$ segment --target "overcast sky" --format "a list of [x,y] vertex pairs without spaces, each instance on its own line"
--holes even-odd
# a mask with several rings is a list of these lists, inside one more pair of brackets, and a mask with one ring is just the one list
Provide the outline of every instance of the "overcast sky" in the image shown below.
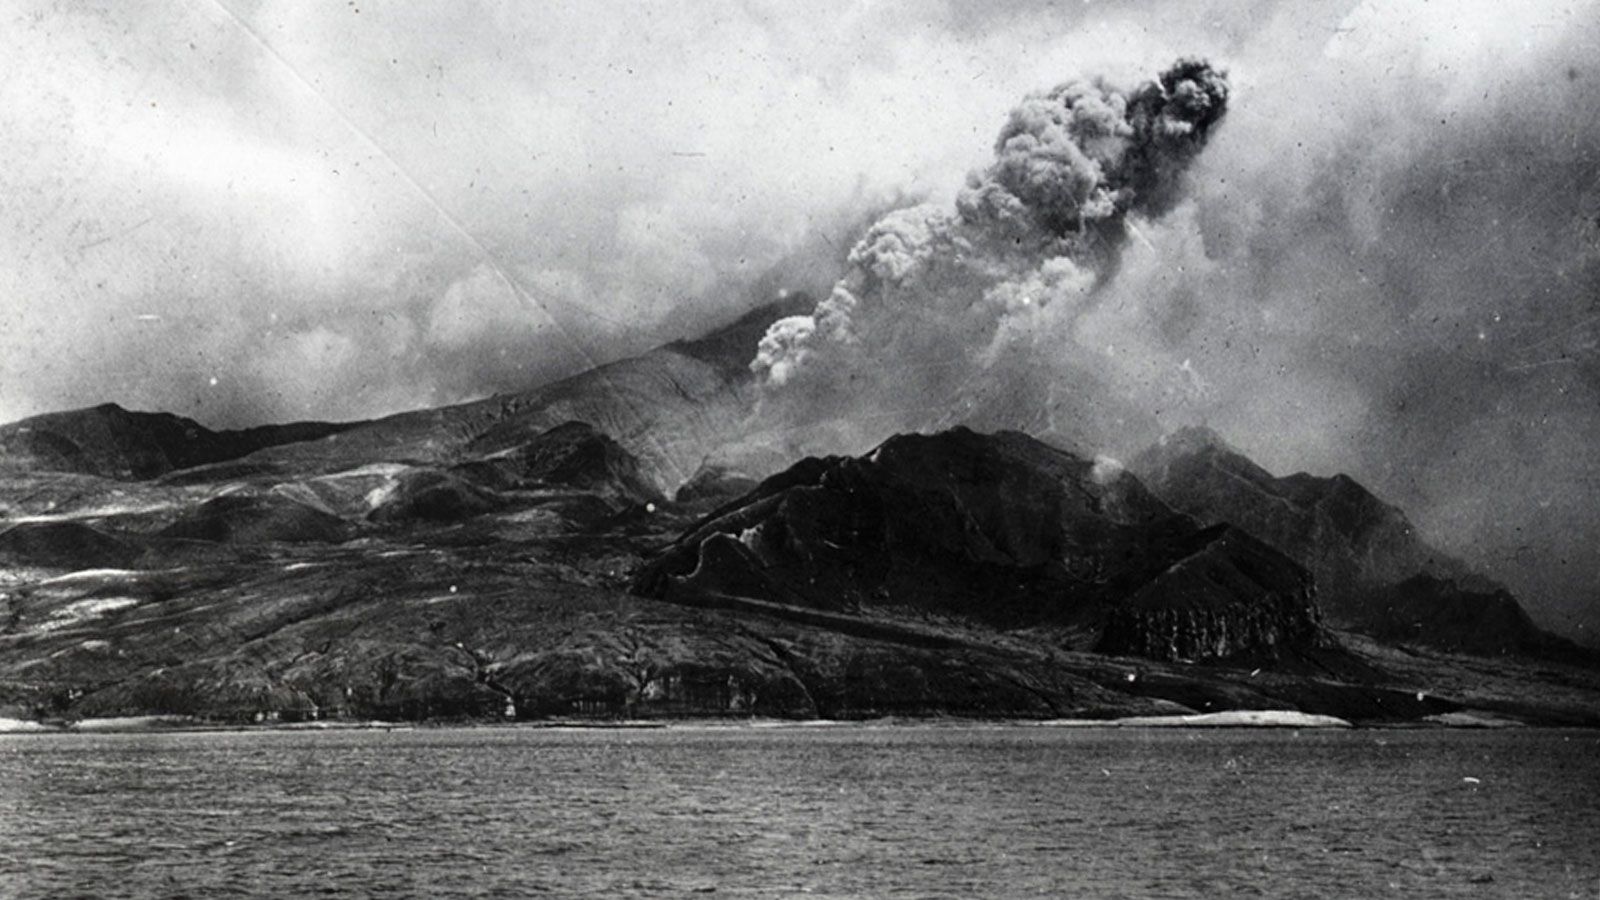
[[522,387],[704,329],[784,287],[825,291],[866,215],[911,198],[949,204],[969,170],[986,165],[1005,114],[1023,95],[1083,72],[1133,82],[1190,53],[1228,69],[1235,89],[1228,117],[1195,167],[1189,201],[1132,242],[1103,312],[1079,326],[1077,340],[1119,344],[1121,365],[1184,371],[1194,396],[1141,398],[1172,425],[1204,420],[1274,470],[1348,471],[1408,508],[1431,535],[1513,582],[1547,622],[1593,621],[1600,590],[1600,359],[1600,11],[1593,2],[1397,2],[619,3],[176,0],[53,3],[16,0],[0,17],[0,420],[107,401],[186,414],[215,427],[292,419],[365,417]]

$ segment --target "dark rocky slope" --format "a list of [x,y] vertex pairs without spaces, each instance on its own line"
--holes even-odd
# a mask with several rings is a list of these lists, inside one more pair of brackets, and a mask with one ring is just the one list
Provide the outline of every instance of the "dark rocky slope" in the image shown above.
[[753,493],[718,510],[641,571],[634,586],[642,594],[685,603],[713,603],[732,597],[838,612],[945,616],[1002,629],[1049,628],[1073,646],[1166,659],[1274,658],[1282,651],[1308,652],[1323,642],[1311,579],[1301,567],[1251,537],[1226,526],[1204,529],[1166,507],[1126,472],[1102,472],[1089,462],[1012,431],[988,436],[957,428],[934,436],[897,436],[862,458],[809,459],[763,483]]
[[1188,428],[1172,434],[1137,457],[1131,466],[1154,492],[1174,507],[1206,523],[1232,523],[1302,563],[1315,574],[1322,605],[1331,623],[1375,636],[1450,649],[1495,654],[1511,652],[1568,653],[1575,648],[1537,628],[1508,591],[1424,542],[1401,510],[1380,500],[1348,476],[1317,477],[1302,473],[1277,478],[1248,459],[1208,429]]
[[130,412],[113,403],[91,408],[41,415],[0,426],[0,465],[28,470],[72,472],[121,479],[148,479],[178,470],[236,459],[270,446],[322,438],[342,431],[348,426],[326,423],[300,423],[267,426],[231,431],[213,431],[192,420],[166,413]]
[[1368,613],[1361,619],[1362,630],[1380,639],[1411,644],[1425,644],[1446,650],[1488,655],[1511,652],[1542,656],[1595,659],[1600,657],[1538,628],[1513,595],[1503,588],[1477,579],[1465,583],[1421,572],[1398,583],[1380,586],[1367,601]]

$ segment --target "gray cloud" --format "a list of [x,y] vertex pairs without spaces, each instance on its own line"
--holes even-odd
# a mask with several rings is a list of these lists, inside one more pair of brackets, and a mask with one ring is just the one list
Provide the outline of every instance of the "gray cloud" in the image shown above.
[[[171,408],[222,426],[269,418],[362,416],[516,387],[695,331],[747,305],[749,289],[785,260],[825,258],[834,227],[885,198],[960,177],[962,133],[982,145],[968,119],[990,116],[997,84],[955,38],[886,29],[891,15],[851,9],[798,20],[779,8],[645,7],[615,16],[583,3],[453,5],[449,10],[397,4],[83,4],[66,13],[43,1],[7,13],[4,152],[10,163],[0,175],[8,205],[1,245],[0,419],[110,399],[137,407]],[[971,85],[956,91],[924,78],[932,69]],[[486,355],[464,333],[473,328],[496,347]]]

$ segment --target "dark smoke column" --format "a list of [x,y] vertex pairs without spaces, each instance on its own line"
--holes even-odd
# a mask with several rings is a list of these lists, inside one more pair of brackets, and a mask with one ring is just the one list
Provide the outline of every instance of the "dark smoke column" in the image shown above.
[[871,422],[875,435],[956,424],[970,407],[994,405],[979,396],[991,390],[1014,409],[1032,408],[1034,417],[1003,414],[999,420],[1029,429],[1061,391],[1094,392],[1092,363],[1072,358],[1071,326],[1099,286],[1114,276],[1131,215],[1153,219],[1181,202],[1184,175],[1226,113],[1229,90],[1225,75],[1205,61],[1185,59],[1133,90],[1121,90],[1098,78],[1072,81],[1026,98],[1012,110],[996,141],[994,161],[970,175],[952,210],[927,205],[894,211],[873,225],[849,254],[850,271],[811,315],[783,319],[770,328],[751,367],[763,378],[766,425],[800,431],[813,422]]
[[1229,89],[1225,76],[1205,61],[1185,59],[1131,92],[1121,93],[1101,80],[1067,82],[1050,91],[1029,97],[1013,110],[996,143],[996,160],[985,173],[975,174],[958,205],[964,218],[978,221],[1018,204],[1027,210],[1042,229],[1060,236],[1091,235],[1101,251],[1121,242],[1120,225],[1129,211],[1152,217],[1168,212],[1181,197],[1181,178],[1226,112]]
[[1226,113],[1229,89],[1226,77],[1203,60],[1182,60],[1134,95],[1127,115],[1136,135],[1124,160],[1121,178],[1133,193],[1135,210],[1154,217],[1169,211],[1180,197],[1179,182],[1188,165],[1204,148],[1212,131]]

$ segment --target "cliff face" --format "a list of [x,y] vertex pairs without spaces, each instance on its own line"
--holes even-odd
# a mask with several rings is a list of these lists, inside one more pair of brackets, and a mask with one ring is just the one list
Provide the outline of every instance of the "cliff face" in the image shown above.
[[1218,659],[1311,646],[1320,634],[1310,578],[1304,570],[1272,549],[1228,528],[1204,529],[1163,505],[1132,476],[1060,451],[1016,432],[984,435],[958,429],[936,435],[895,437],[864,457],[806,460],[709,516],[640,572],[634,587],[637,592],[680,602],[706,604],[733,597],[836,612],[949,616],[1006,629],[1048,627],[1069,635],[1077,646],[1160,658]]
[[1111,611],[1099,650],[1165,660],[1219,658],[1272,660],[1281,648],[1315,647],[1326,643],[1312,582],[1303,569],[1278,552],[1230,525],[1207,529],[1203,548],[1167,568]]
[[1169,436],[1137,457],[1131,466],[1163,501],[1205,523],[1232,523],[1306,566],[1315,576],[1322,606],[1332,624],[1384,638],[1483,653],[1517,652],[1560,643],[1536,627],[1509,592],[1422,541],[1402,510],[1382,501],[1344,474],[1323,478],[1301,473],[1279,478],[1256,465],[1207,429],[1189,428]]

